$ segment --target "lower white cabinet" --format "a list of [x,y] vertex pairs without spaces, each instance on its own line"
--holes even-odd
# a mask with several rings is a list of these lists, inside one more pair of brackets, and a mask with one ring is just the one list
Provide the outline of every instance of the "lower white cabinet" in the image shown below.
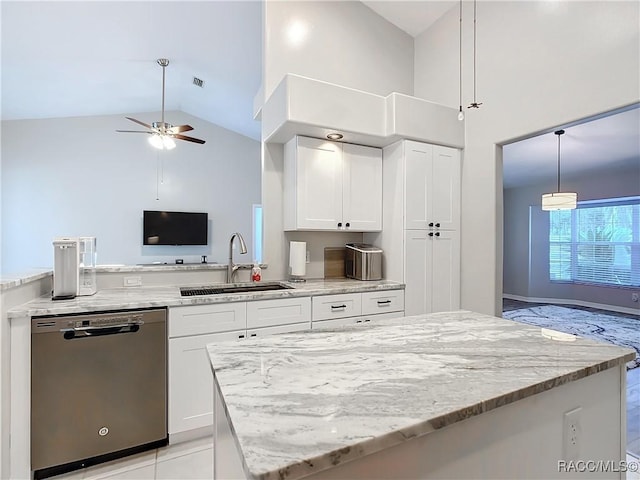
[[379,320],[404,316],[404,290],[388,290],[359,293],[330,295],[313,297],[312,302],[312,329],[335,327],[346,325],[365,325]]
[[405,276],[406,280],[405,295],[405,314],[409,315],[456,310],[460,308],[460,239],[459,232],[442,230],[437,232],[422,230],[406,230]]
[[239,332],[226,332],[222,333],[175,338],[169,340],[169,382],[168,427],[170,435],[211,425],[213,421],[213,380],[206,345],[212,343],[238,339]]
[[379,320],[402,316],[404,309],[404,290],[390,290],[386,291],[288,298],[243,302],[173,307],[169,309],[169,425],[169,434],[173,435],[213,426],[213,379],[206,345],[224,341],[239,341],[260,336],[351,324],[366,325]]
[[311,328],[311,297],[293,298],[231,303],[177,307],[169,309],[169,404],[169,434],[173,435],[187,431],[211,426],[213,422],[213,379],[206,346],[212,343],[232,340],[241,341],[246,338],[271,334],[305,330]]

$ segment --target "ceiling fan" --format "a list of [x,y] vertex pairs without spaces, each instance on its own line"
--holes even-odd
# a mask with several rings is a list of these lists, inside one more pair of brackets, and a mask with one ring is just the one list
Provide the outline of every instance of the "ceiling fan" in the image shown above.
[[189,125],[181,125],[175,126],[165,122],[164,115],[164,107],[165,103],[164,99],[165,89],[165,70],[169,63],[168,59],[161,58],[156,61],[162,68],[162,118],[160,122],[154,122],[150,125],[136,119],[129,117],[124,117],[129,120],[147,128],[147,131],[121,130],[116,130],[116,132],[133,133],[145,133],[151,135],[149,138],[149,143],[159,149],[173,149],[176,145],[174,139],[184,140],[204,145],[205,141],[197,138],[181,135],[181,133],[194,129]]

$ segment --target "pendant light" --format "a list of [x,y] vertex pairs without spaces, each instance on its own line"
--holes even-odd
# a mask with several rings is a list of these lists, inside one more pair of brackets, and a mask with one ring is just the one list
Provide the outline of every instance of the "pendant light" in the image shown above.
[[477,0],[474,0],[473,33],[474,37],[473,44],[473,102],[466,108],[478,108],[483,104],[476,101],[476,36],[477,38],[476,31],[476,20],[477,4]]
[[462,73],[462,58],[463,54],[462,45],[463,33],[462,26],[463,16],[462,18],[463,13],[462,9],[463,5],[462,0],[460,0],[459,11],[459,108],[458,121],[464,121],[464,116],[462,104],[462,80],[463,82]]
[[553,210],[564,210],[575,209],[577,206],[577,193],[573,192],[560,192],[560,136],[564,134],[565,130],[558,130],[553,133],[558,136],[557,172],[557,193],[547,193],[542,195],[542,210],[548,211]]

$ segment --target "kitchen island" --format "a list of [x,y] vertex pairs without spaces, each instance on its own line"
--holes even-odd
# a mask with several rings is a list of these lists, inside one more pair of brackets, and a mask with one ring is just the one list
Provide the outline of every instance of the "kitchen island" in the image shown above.
[[[459,311],[391,319],[367,327],[346,327],[280,335],[244,342],[228,342],[208,346],[214,378],[215,416],[214,464],[215,478],[285,479],[318,478],[584,478],[625,478],[619,463],[625,456],[625,362],[635,357],[635,351],[473,312]],[[611,462],[593,472],[571,472],[566,465],[578,459]],[[572,421],[578,427],[577,439],[566,438]]]

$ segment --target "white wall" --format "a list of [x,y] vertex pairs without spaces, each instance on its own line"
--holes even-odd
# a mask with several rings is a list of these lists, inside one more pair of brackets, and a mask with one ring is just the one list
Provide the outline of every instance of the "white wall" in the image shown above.
[[[549,282],[549,214],[540,209],[541,194],[554,190],[556,184],[552,181],[548,184],[533,185],[520,188],[504,189],[504,294],[535,299],[543,299],[575,300],[625,308],[638,309],[638,304],[631,301],[631,292],[638,289],[590,286],[586,285],[555,283]],[[567,190],[578,192],[579,201],[640,195],[640,158],[636,168],[590,172],[575,178],[564,178],[563,183]]]
[[[146,134],[115,133],[116,129],[138,130],[137,126],[120,115],[9,121],[2,121],[2,273],[23,271],[33,267],[51,267],[53,263],[53,237],[68,235],[97,236],[98,264],[133,264],[182,259],[186,262],[200,262],[200,255],[208,255],[208,261],[227,262],[228,240],[233,231],[241,232],[250,248],[252,227],[252,205],[261,202],[260,167],[260,142],[178,111],[165,113],[173,124],[191,124],[195,129],[188,135],[206,140],[204,145],[181,141],[173,151],[158,151],[148,144]],[[142,247],[142,212],[146,210],[206,211],[209,215],[209,245],[201,247]],[[131,115],[147,123],[159,119],[159,113]],[[158,170],[163,181],[157,190]]]
[[[550,130],[565,123],[636,102],[640,99],[640,6],[639,2],[541,1],[482,1],[477,5],[477,101],[485,103],[477,110],[465,109],[466,139],[462,178],[462,276],[461,295],[463,308],[491,314],[500,312],[502,289],[502,220],[501,149],[497,145],[538,132]],[[458,10],[453,9],[429,30],[415,39],[415,96],[452,106],[458,106]],[[472,82],[472,1],[464,2],[464,106],[468,105],[473,99]]]
[[[413,39],[359,2],[287,1],[267,0],[264,7],[265,29],[263,68],[264,90],[267,98],[286,73],[293,73],[385,96],[393,91],[413,94]],[[288,244],[290,240],[307,241],[312,263],[307,267],[307,277],[323,277],[323,248],[343,245],[348,242],[362,241],[362,234],[332,232],[328,233],[284,233],[282,220],[283,154],[282,144],[264,144],[263,149],[263,176],[262,180],[264,221],[265,226],[264,261],[270,265],[264,276],[270,279],[287,277]],[[299,45],[288,41],[287,30],[295,21],[307,27],[308,34]]]
[[[265,37],[263,65],[264,91],[267,99],[286,73],[292,73],[381,95],[386,95],[393,91],[413,95],[413,38],[378,15],[359,1],[297,1],[265,0]],[[293,40],[291,31],[305,32],[298,41]]]

